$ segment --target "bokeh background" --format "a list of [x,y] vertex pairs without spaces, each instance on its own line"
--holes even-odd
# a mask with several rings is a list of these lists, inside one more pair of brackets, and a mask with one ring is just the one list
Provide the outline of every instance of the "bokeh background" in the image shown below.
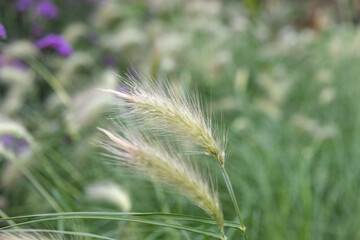
[[[0,211],[2,217],[49,212],[76,211],[104,211],[167,212],[206,216],[203,212],[183,198],[160,185],[141,179],[121,168],[108,164],[96,143],[99,136],[95,126],[107,126],[109,113],[114,111],[108,96],[95,88],[116,88],[120,83],[115,73],[122,75],[144,72],[153,77],[164,76],[171,82],[178,81],[198,90],[203,102],[211,109],[213,119],[228,130],[227,167],[234,186],[250,239],[276,240],[281,239],[360,239],[360,51],[360,2],[356,0],[291,1],[271,0],[246,0],[240,1],[198,0],[0,0],[0,22],[6,30],[7,37],[0,40]],[[121,239],[211,239],[195,234],[184,235],[177,231],[144,224],[110,221],[71,220],[35,224],[30,227],[84,231]],[[221,177],[216,167],[208,163],[212,176],[216,178],[226,220],[236,220],[232,205]],[[229,239],[241,239],[241,232],[228,230]],[[194,161],[203,161],[204,156],[193,156]]]

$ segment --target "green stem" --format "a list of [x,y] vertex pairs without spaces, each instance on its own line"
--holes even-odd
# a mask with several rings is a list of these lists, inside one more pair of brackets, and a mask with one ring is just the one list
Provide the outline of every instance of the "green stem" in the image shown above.
[[[174,229],[187,231],[219,239],[223,240],[223,236],[218,233],[210,231],[208,231],[196,228],[190,227],[174,224],[164,223],[157,221],[138,218],[118,217],[96,217],[88,216],[85,218],[90,219],[96,219],[113,220],[131,222],[140,223],[158,226],[163,227],[173,228]],[[62,217],[52,217],[46,218],[27,221],[25,222],[17,223],[13,225],[3,227],[2,230],[8,231],[7,229],[20,226],[23,226],[36,223],[51,221],[56,221],[70,219],[86,219],[82,216],[64,216]],[[9,219],[9,218],[5,219],[3,220],[5,221]]]
[[238,218],[240,222],[241,227],[240,230],[242,230],[244,234],[244,239],[247,240],[248,240],[246,230],[246,228],[241,217],[239,207],[235,196],[231,182],[226,170],[224,164],[220,164],[220,168],[226,184],[228,191],[232,201]]
[[[34,218],[62,217],[63,216],[77,216],[77,217],[81,216],[85,219],[88,217],[132,217],[130,216],[137,217],[156,218],[176,220],[177,221],[190,221],[199,223],[204,224],[217,225],[216,221],[213,219],[188,215],[151,212],[147,213],[129,212],[62,212],[58,213],[52,213],[36,214],[20,216],[4,218],[0,219],[0,221],[19,220]],[[241,227],[240,224],[228,221],[224,221],[224,226],[227,227],[239,229]],[[3,229],[7,227],[1,228]]]

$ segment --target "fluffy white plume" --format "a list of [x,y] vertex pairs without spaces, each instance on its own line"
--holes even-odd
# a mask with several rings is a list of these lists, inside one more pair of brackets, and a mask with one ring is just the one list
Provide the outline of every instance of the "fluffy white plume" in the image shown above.
[[174,85],[168,85],[152,84],[148,81],[139,82],[133,77],[129,76],[128,81],[124,81],[126,85],[123,91],[107,90],[103,90],[114,94],[124,100],[122,102],[127,108],[133,120],[141,118],[143,121],[136,124],[144,123],[160,131],[165,130],[169,132],[179,134],[186,137],[197,145],[201,146],[207,154],[214,155],[222,166],[225,160],[225,141],[215,137],[219,134],[213,131],[213,127],[210,120],[206,118],[200,107],[199,99],[195,96],[190,96],[186,93],[184,88]]
[[111,181],[103,181],[105,182],[100,182],[92,184],[91,185],[87,187],[86,192],[87,196],[92,199],[100,201],[105,201],[114,204],[125,212],[130,211],[131,207],[131,200],[129,195],[127,191],[126,191],[117,184]]

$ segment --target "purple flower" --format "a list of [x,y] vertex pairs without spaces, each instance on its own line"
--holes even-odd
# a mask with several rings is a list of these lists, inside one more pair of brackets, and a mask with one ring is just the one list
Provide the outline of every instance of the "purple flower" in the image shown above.
[[1,53],[0,54],[0,67],[5,66],[11,66],[16,68],[20,70],[25,70],[27,69],[27,65],[22,61],[19,59],[9,58],[7,57]]
[[50,34],[41,39],[36,42],[36,46],[41,50],[48,49],[53,49],[61,56],[66,57],[72,54],[73,50],[71,45],[67,42],[63,36],[54,34]]
[[11,65],[15,67],[20,70],[25,70],[27,69],[27,65],[21,60],[19,59],[14,59],[11,63]]
[[0,136],[0,143],[1,143],[6,147],[8,147],[14,143],[15,139],[13,135],[7,134],[3,134],[5,135]]
[[7,36],[6,31],[3,25],[0,23],[0,38],[5,39],[7,39]]
[[13,135],[9,134],[5,134],[0,136],[0,144],[4,146],[6,149],[10,149],[12,150],[17,154],[21,154],[28,150],[29,150],[29,144],[26,140],[14,137]]
[[27,10],[30,6],[32,4],[33,0],[17,0],[15,4],[15,6],[18,11],[23,12]]
[[37,12],[39,15],[44,17],[48,19],[55,19],[58,15],[58,9],[55,4],[50,1],[46,0],[45,1],[41,1],[37,6]]

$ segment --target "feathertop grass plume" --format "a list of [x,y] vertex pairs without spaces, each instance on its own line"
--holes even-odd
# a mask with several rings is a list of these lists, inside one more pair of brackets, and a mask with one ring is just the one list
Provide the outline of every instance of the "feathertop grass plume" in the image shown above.
[[3,53],[4,53],[6,57],[11,58],[20,58],[20,59],[28,57],[34,57],[38,54],[38,50],[37,49],[32,42],[25,40],[18,40],[13,42],[12,42],[5,47],[4,46]]
[[17,233],[2,231],[4,232],[0,232],[0,239],[3,240],[60,240],[64,239],[59,236],[57,236],[53,235],[49,237],[41,235],[37,233]]
[[139,117],[147,121],[145,123],[152,123],[152,126],[161,130],[166,129],[171,132],[175,132],[187,137],[195,143],[203,148],[206,154],[214,155],[218,160],[220,165],[224,165],[225,157],[225,141],[220,141],[216,136],[211,125],[211,121],[207,119],[201,110],[198,98],[193,96],[188,96],[183,88],[172,85],[164,85],[156,84],[154,86],[144,81],[140,82],[131,76],[128,76],[127,87],[125,91],[117,91],[109,89],[102,90],[114,94],[124,100],[124,105],[128,108],[135,118]]
[[[26,130],[24,126],[14,121],[0,116],[0,137],[6,135],[12,135],[18,138],[26,140],[32,147],[35,147],[35,142],[33,136]],[[1,146],[1,141],[0,144]]]
[[128,212],[126,211],[130,211],[132,203],[131,200],[129,193],[120,186],[114,182],[108,180],[106,181],[93,183],[86,188],[86,194],[90,199],[107,202],[111,203],[118,207],[123,211]]
[[[108,238],[102,237],[98,235],[81,232],[74,232],[58,230],[44,229],[39,229],[15,228],[13,229],[0,230],[0,240],[69,240],[67,239],[76,240],[99,239],[110,239]],[[64,235],[69,235],[65,238]]]
[[191,167],[182,159],[161,147],[151,142],[136,134],[131,134],[129,131],[125,133],[126,138],[121,137],[116,135],[111,132],[101,128],[97,128],[101,131],[112,141],[103,143],[103,147],[112,153],[113,157],[121,161],[121,163],[137,171],[145,174],[153,180],[157,180],[166,184],[192,201],[215,219],[222,232],[223,232],[223,216],[218,196],[199,173]]

